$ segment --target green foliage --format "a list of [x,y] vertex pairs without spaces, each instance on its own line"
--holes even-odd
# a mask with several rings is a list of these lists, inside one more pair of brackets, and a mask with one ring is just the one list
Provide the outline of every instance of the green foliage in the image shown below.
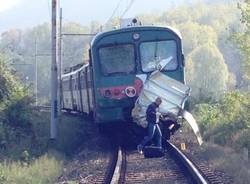
[[219,108],[218,104],[211,104],[213,105],[207,104],[197,104],[195,107],[194,111],[196,118],[198,122],[201,122],[200,127],[203,133],[206,130],[210,129],[215,127],[217,123],[217,121],[221,115],[219,112]]
[[229,77],[229,73],[226,64],[225,64],[223,56],[215,45],[211,43],[208,43],[197,48],[191,53],[187,59],[187,65],[186,69],[187,73],[187,83],[191,86],[192,90],[191,96],[197,101],[201,102],[205,102],[217,99],[222,94],[227,90],[227,85]]
[[242,148],[248,148],[249,150],[250,146],[250,141],[249,143],[250,137],[250,129],[248,128],[249,129],[245,129],[241,131],[239,131],[235,136],[234,134],[233,144],[234,144],[236,149],[239,150]]
[[6,109],[4,112],[5,117],[6,119],[5,123],[9,125],[10,126],[15,127],[28,128],[32,125],[31,124],[32,108],[31,105],[33,101],[33,99],[28,96],[19,99],[20,97],[15,98],[13,99],[12,97],[11,101],[9,101]]
[[[32,111],[29,118],[29,124],[24,125],[20,126],[11,126],[7,124],[0,124],[0,157],[2,157],[13,160],[19,160],[28,161],[34,157],[37,157],[44,154],[48,150],[50,126],[50,113],[42,112],[38,112]],[[83,120],[77,117],[73,117],[63,116],[59,127],[58,134],[58,138],[56,142],[55,149],[66,155],[72,155],[76,150],[83,142],[84,137],[83,136],[88,130],[87,126],[83,124]]]
[[32,120],[31,118],[33,114],[31,104],[33,103],[33,99],[28,95],[28,91],[26,87],[24,87],[20,81],[14,74],[10,68],[6,63],[6,57],[0,54],[0,70],[1,88],[0,111],[0,154],[5,153],[7,154],[9,150],[13,151],[11,145],[19,145],[23,141],[24,137],[32,137]]
[[56,154],[45,154],[45,155],[36,160],[32,162],[27,166],[23,166],[25,165],[21,162],[17,162],[7,163],[0,164],[0,183],[7,184],[36,184],[50,184],[54,183],[59,176],[62,171],[63,163],[63,162],[59,160],[63,160],[63,159],[60,155]]
[[14,96],[19,96],[21,97],[25,95],[23,86],[21,84],[19,80],[15,77],[14,76],[11,70],[6,63],[7,57],[1,54],[0,55],[0,87],[1,85],[0,92],[0,105],[1,107],[1,102],[3,103],[4,100],[8,100]]
[[[10,68],[6,63],[6,56],[0,55],[0,83],[1,88],[0,103],[0,149],[6,149],[6,146],[14,139],[21,138],[25,134],[29,134],[30,126],[31,107],[32,99],[28,96],[27,89],[23,86],[18,78],[14,76],[13,72]],[[24,129],[27,132],[23,132]]]
[[198,47],[200,46],[208,43],[217,44],[218,38],[217,34],[211,26],[207,25],[202,25],[196,22],[193,22],[190,21],[183,23],[175,26],[177,26],[177,27],[180,31],[182,33],[184,45],[184,53],[187,54],[188,54]]
[[234,34],[233,33],[233,38],[236,43],[237,43],[239,48],[244,56],[244,59],[245,61],[242,67],[244,68],[245,74],[244,78],[249,82],[250,80],[250,2],[249,0],[245,0],[244,3],[238,4],[240,6],[238,6],[241,11],[241,23],[245,26],[242,31]]
[[[30,29],[25,30],[13,29],[7,31],[1,34],[0,45],[0,53],[4,53],[8,56],[7,63],[11,63],[12,66],[16,71],[15,75],[21,79],[23,83],[34,88],[35,86],[35,60],[37,61],[38,89],[38,97],[43,100],[48,101],[50,93],[50,79],[51,49],[51,27],[50,23],[43,23],[45,24],[38,25]],[[63,67],[62,71],[67,68],[85,61],[82,60],[88,60],[88,52],[89,44],[91,37],[75,36],[63,36]],[[77,23],[70,22],[63,25],[63,32],[72,33],[88,33],[97,31],[98,23],[96,22],[92,22],[91,27],[83,26]],[[34,95],[34,89],[31,89],[29,94]],[[37,55],[35,58],[35,48],[37,45]]]
[[[239,11],[232,1],[225,3],[225,1],[219,1],[215,3],[209,3],[198,1],[199,3],[187,4],[167,11],[162,13],[147,14],[139,15],[138,18],[144,25],[151,25],[172,26],[179,29],[183,36],[184,48],[184,53],[188,59],[189,55],[205,44],[209,44],[213,51],[215,46],[217,50],[215,54],[219,52],[223,55],[224,61],[228,66],[230,79],[230,89],[234,89],[235,81],[239,84],[242,80],[241,70],[239,66],[242,61],[238,51],[233,43],[228,44],[228,38],[231,32],[243,29],[238,20],[240,16]],[[37,56],[38,70],[38,97],[44,101],[48,101],[50,92],[50,85],[49,81],[50,77],[50,65],[51,57],[46,54],[50,54],[50,23],[45,23],[27,30],[13,29],[5,32],[1,35],[0,50],[10,56],[11,62],[15,63],[14,66],[18,72],[17,73],[24,82],[34,86],[35,77],[34,68],[35,39],[37,42],[37,49],[39,54],[44,54],[47,56],[41,55]],[[90,37],[81,37],[63,36],[63,67],[65,68],[83,62],[88,59],[88,52]],[[74,22],[68,22],[63,25],[63,32],[74,33],[95,33],[99,31],[100,25],[98,22],[91,22],[89,26],[84,26]],[[119,18],[113,18],[108,24],[103,27],[103,30],[110,30],[119,25]],[[200,56],[210,54],[200,53]],[[21,66],[20,63],[30,64]],[[209,66],[209,70],[213,66]],[[29,77],[28,81],[25,77]],[[197,87],[202,89],[202,86]],[[199,51],[205,51],[200,49]]]
[[221,100],[220,100],[215,104],[199,104],[195,106],[194,113],[199,123],[202,130],[203,135],[205,139],[211,139],[219,144],[232,146],[238,149],[241,148],[246,147],[250,149],[250,144],[248,144],[250,128],[250,116],[249,112],[250,102],[250,94],[237,91],[233,91],[235,92],[226,93]]
[[[7,184],[11,183],[15,184],[18,183],[25,184],[42,183],[46,184],[55,182],[61,173],[63,168],[63,163],[67,158],[60,154],[70,156],[77,151],[75,150],[84,144],[89,144],[90,122],[83,122],[83,119],[76,117],[63,115],[60,123],[57,141],[53,146],[53,150],[57,150],[57,152],[53,151],[52,153],[48,146],[49,142],[50,112],[33,112],[31,118],[31,128],[28,132],[21,128],[17,128],[5,127],[5,130],[9,138],[5,148],[0,148],[0,183]],[[83,145],[87,149],[89,146]]]

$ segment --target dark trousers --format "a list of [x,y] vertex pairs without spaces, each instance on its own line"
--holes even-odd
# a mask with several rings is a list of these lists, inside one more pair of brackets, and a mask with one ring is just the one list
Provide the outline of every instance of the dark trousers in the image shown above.
[[148,135],[144,137],[143,141],[141,143],[142,147],[143,147],[150,141],[155,137],[156,138],[156,142],[158,147],[162,147],[162,134],[160,128],[158,124],[150,123],[148,123]]

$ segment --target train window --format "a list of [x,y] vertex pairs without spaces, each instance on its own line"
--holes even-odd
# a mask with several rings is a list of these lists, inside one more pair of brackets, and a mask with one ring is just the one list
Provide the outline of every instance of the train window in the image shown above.
[[80,77],[80,83],[81,87],[80,85],[81,89],[85,89],[86,88],[85,85],[85,80],[84,73],[82,73]]
[[64,91],[69,91],[70,90],[69,85],[69,80],[63,80],[62,82],[62,86]]
[[117,73],[130,73],[134,71],[135,69],[135,61],[134,46],[131,44],[122,44],[124,45],[119,45],[109,46],[103,47],[99,49],[99,54],[101,66],[102,71],[104,75],[112,74]]
[[176,69],[178,65],[177,58],[177,46],[175,41],[173,40],[168,40],[164,41],[143,42],[140,46],[140,50],[141,60],[142,70],[145,72],[150,72],[156,69],[157,65],[162,62],[167,61],[167,62],[164,68],[165,71],[174,70]]

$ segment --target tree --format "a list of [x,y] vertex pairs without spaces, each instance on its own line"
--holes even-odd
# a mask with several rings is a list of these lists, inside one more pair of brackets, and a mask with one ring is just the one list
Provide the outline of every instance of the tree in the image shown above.
[[187,59],[187,65],[186,69],[187,73],[187,83],[191,86],[192,90],[191,94],[194,99],[201,102],[218,99],[218,97],[226,91],[229,77],[229,73],[223,57],[216,45],[211,43],[207,43],[197,48],[192,52],[190,54]]
[[238,6],[241,11],[241,23],[245,26],[243,31],[238,33],[234,34],[233,38],[236,42],[238,44],[239,48],[244,56],[244,62],[245,60],[243,67],[245,70],[245,76],[246,80],[250,81],[250,0],[245,0],[244,3],[243,3]]
[[[63,37],[63,67],[65,68],[73,66],[77,64],[82,63],[85,61],[83,60],[88,58],[88,51],[89,45],[91,38],[90,36],[67,36]],[[95,23],[92,24],[92,30],[88,27],[82,26],[79,24],[72,22],[70,22],[63,25],[63,32],[68,33],[90,33],[90,31],[94,31],[95,27]]]
[[0,107],[5,100],[9,100],[14,96],[20,96],[21,99],[24,95],[24,89],[21,85],[20,81],[14,76],[11,70],[6,63],[7,58],[4,55],[0,54],[0,87],[1,85],[0,92]]
[[7,31],[2,33],[1,36],[1,42],[0,49],[3,51],[8,53],[9,52],[14,52],[18,50],[19,48],[19,47],[21,40],[22,35],[22,31],[18,29],[11,29]]
[[177,26],[177,27],[180,31],[182,33],[184,45],[184,52],[186,55],[199,46],[204,44],[206,43],[210,43],[217,44],[217,39],[218,41],[217,34],[211,26],[204,25],[200,25],[200,24],[194,22],[188,21],[188,22],[178,25]]
[[193,112],[196,118],[200,125],[203,136],[206,139],[213,137],[215,143],[223,144],[223,145],[227,144],[236,148],[241,148],[245,147],[250,148],[249,140],[250,132],[250,117],[249,112],[250,98],[249,93],[242,92],[234,90],[236,91],[225,93],[221,99],[218,102],[210,104],[197,104],[195,107]]

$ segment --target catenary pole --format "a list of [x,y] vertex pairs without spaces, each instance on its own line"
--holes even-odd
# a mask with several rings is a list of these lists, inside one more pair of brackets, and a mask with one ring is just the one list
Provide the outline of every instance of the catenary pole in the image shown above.
[[58,50],[58,60],[59,62],[58,61],[59,66],[58,64],[59,78],[59,113],[61,117],[62,101],[62,8],[60,8],[60,12],[59,29],[59,33]]
[[52,56],[51,71],[51,115],[50,134],[50,138],[52,139],[56,139],[57,133],[57,123],[58,119],[57,108],[57,92],[58,84],[57,65],[57,0],[52,0],[52,13],[51,22],[52,26],[51,35],[51,52]]
[[35,39],[35,104],[37,107],[38,103],[38,72],[37,57],[37,39]]

